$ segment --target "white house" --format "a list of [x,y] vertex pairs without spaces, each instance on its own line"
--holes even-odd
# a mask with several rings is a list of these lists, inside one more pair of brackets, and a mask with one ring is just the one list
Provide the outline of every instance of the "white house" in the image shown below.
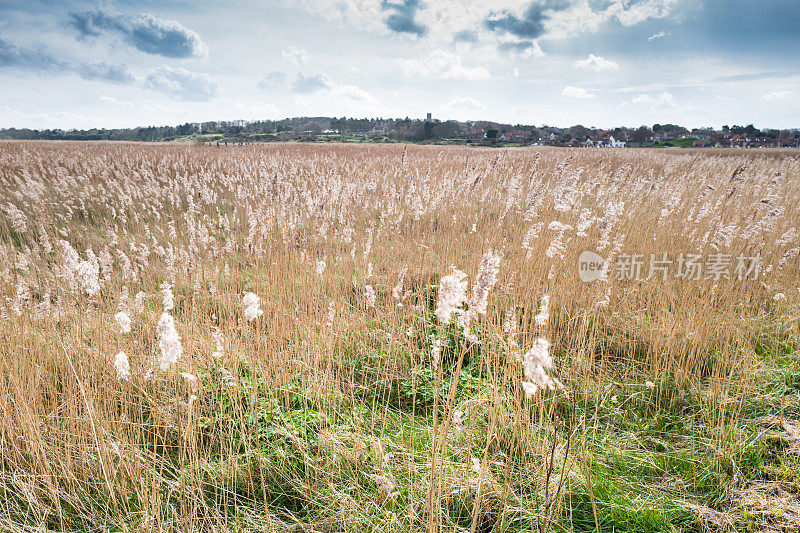
[[612,136],[610,136],[608,142],[607,146],[612,147],[624,147],[626,143],[624,142],[626,141],[618,141]]

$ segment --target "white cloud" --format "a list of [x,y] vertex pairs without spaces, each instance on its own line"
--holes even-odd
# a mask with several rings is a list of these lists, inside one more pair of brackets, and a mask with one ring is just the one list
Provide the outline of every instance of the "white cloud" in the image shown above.
[[465,96],[461,97],[456,97],[443,106],[443,109],[447,111],[460,110],[482,110],[486,107],[480,102],[472,97]]
[[93,38],[105,33],[117,34],[129,45],[142,52],[172,58],[207,57],[208,49],[196,32],[187,28],[177,21],[173,20],[160,19],[148,13],[140,15],[120,14],[109,11],[98,10],[70,13],[68,24],[76,30],[81,38]]
[[498,45],[498,50],[504,54],[514,54],[520,58],[534,58],[543,57],[545,54],[537,40],[522,40],[520,41],[501,41]]
[[313,77],[309,76],[305,79],[316,78],[325,81],[321,85],[315,86],[313,91],[302,91],[294,97],[294,102],[298,105],[310,108],[319,109],[322,114],[334,112],[340,114],[344,112],[348,114],[386,114],[387,109],[380,104],[370,93],[354,85],[342,84],[335,83],[329,76],[322,74]]
[[432,52],[424,59],[395,59],[395,63],[409,76],[420,76],[430,78],[475,80],[488,79],[491,75],[485,67],[469,67],[462,65],[461,57],[440,49]]
[[135,108],[134,104],[128,101],[123,101],[111,96],[100,96],[98,99],[99,102],[108,104],[117,105],[122,105],[131,108]]
[[334,96],[341,99],[349,102],[373,105],[377,105],[378,103],[376,99],[369,93],[354,85],[338,85],[334,87],[333,92]]
[[309,55],[307,51],[290,46],[284,49],[283,49],[281,53],[282,59],[290,62],[298,66],[309,61]]
[[369,93],[358,87],[349,85],[340,85],[329,90],[312,95],[298,95],[294,97],[294,103],[304,109],[304,113],[323,116],[398,116],[403,112],[398,109],[385,106],[378,101]]
[[234,107],[242,111],[241,112],[249,114],[253,119],[261,118],[259,119],[268,118],[276,118],[280,117],[280,112],[275,105],[261,101],[247,104],[242,102],[236,101],[234,103]]
[[553,13],[545,22],[546,37],[552,39],[560,39],[572,37],[585,33],[589,33],[596,32],[609,15],[602,11],[594,11],[588,4],[588,2],[577,2],[571,8]]
[[[800,94],[779,54],[764,52],[750,67],[775,77],[766,84],[734,57],[721,52],[714,62],[696,55],[662,55],[656,50],[677,37],[673,17],[686,16],[690,32],[701,31],[704,12],[681,13],[676,5],[668,19],[646,21],[632,28],[623,28],[616,18],[619,12],[642,3],[651,5],[649,14],[662,13],[648,0],[537,0],[539,6],[570,4],[567,10],[549,13],[540,43],[549,55],[539,60],[522,60],[517,53],[498,53],[500,43],[516,44],[512,35],[489,31],[483,23],[488,13],[509,11],[521,19],[534,0],[495,0],[481,5],[480,0],[421,0],[415,21],[429,25],[428,34],[415,40],[386,30],[383,2],[396,4],[401,0],[319,0],[333,15],[357,7],[359,21],[349,20],[345,24],[327,23],[333,32],[351,37],[345,40],[327,39],[320,53],[320,35],[310,35],[302,40],[280,35],[280,31],[301,24],[324,25],[318,13],[311,14],[291,4],[301,0],[285,0],[257,29],[247,23],[252,17],[205,3],[196,16],[228,18],[223,22],[239,29],[236,36],[251,48],[273,47],[273,59],[244,54],[211,54],[207,61],[169,62],[216,77],[226,97],[213,100],[213,106],[173,101],[160,93],[144,90],[150,69],[162,64],[105,37],[90,47],[83,41],[31,34],[23,44],[36,51],[39,45],[69,61],[93,61],[108,44],[108,60],[129,62],[137,84],[110,92],[106,85],[85,83],[75,75],[62,77],[58,84],[38,83],[33,72],[3,71],[3,103],[27,112],[46,111],[53,117],[61,109],[85,114],[100,125],[130,125],[197,120],[250,117],[233,106],[237,100],[250,106],[260,99],[276,106],[282,116],[341,115],[345,104],[355,109],[349,115],[389,114],[371,107],[376,102],[399,109],[398,115],[423,115],[427,111],[474,106],[467,96],[486,107],[483,111],[461,111],[465,118],[482,118],[514,123],[540,122],[561,125],[581,123],[605,127],[616,124],[671,122],[694,126],[704,123],[723,124],[733,114],[769,127],[790,127],[800,116],[793,100]],[[606,48],[606,31],[616,26],[643,49],[631,56],[632,50]],[[447,37],[471,27],[475,41],[451,43]],[[554,43],[560,28],[577,38],[566,43]],[[618,63],[618,70],[595,70],[603,53],[602,61]],[[737,97],[731,110],[715,91]],[[306,75],[299,86],[306,94],[291,92],[299,73]],[[615,85],[596,84],[593,80],[620,76]],[[630,77],[634,56],[642,70],[639,77]],[[188,91],[177,98],[194,96],[200,102],[205,93]],[[146,106],[162,103],[168,111],[148,111]],[[254,87],[264,75],[260,88],[272,88],[272,93],[258,93]],[[36,26],[29,21],[13,31],[29,31]],[[213,40],[222,49],[229,44],[217,34]],[[100,97],[104,95],[133,103],[135,107]],[[551,93],[551,99],[530,97],[543,91]],[[66,128],[88,123],[48,123]],[[625,101],[625,113],[616,112],[615,105]],[[518,115],[513,110],[519,101],[526,106]],[[699,44],[713,37],[698,33]],[[295,97],[301,97],[307,105],[295,105]],[[311,77],[326,72],[332,79]],[[722,87],[723,78],[730,78],[730,87]],[[329,110],[319,102],[332,101]],[[429,104],[420,104],[423,92]],[[572,47],[572,55],[559,54]],[[427,61],[430,54],[440,65]],[[587,106],[595,106],[587,118]],[[665,90],[675,95],[658,96]],[[783,89],[795,94],[784,97]]]
[[594,54],[590,54],[586,59],[576,61],[574,64],[574,68],[587,69],[591,69],[596,71],[611,70],[619,70],[619,65],[614,61],[608,60],[601,56],[595,56]]
[[219,85],[214,79],[203,73],[192,72],[182,67],[173,67],[164,65],[151,71],[145,81],[146,87],[163,93],[177,99],[189,101],[206,101],[221,95],[221,91]]
[[279,71],[272,71],[262,78],[262,80],[258,83],[257,88],[264,90],[274,90],[284,86],[286,82],[286,73]]
[[655,108],[674,108],[678,105],[674,102],[674,98],[673,94],[665,91],[653,96],[645,94],[641,94],[631,100],[636,104],[645,104]]
[[335,86],[330,77],[325,74],[305,75],[299,73],[296,78],[291,87],[294,92],[301,94],[308,94],[323,90],[331,89]]
[[295,0],[299,4],[303,5],[311,12],[320,15],[326,19],[340,23],[358,23],[360,28],[373,31],[380,30],[385,27],[381,19],[386,16],[381,7],[381,0],[345,0],[338,2],[327,0]]
[[650,19],[657,19],[666,17],[670,15],[674,6],[680,1],[678,0],[646,0],[630,5],[625,5],[629,2],[621,0],[615,0],[608,8],[605,13],[616,18],[623,26],[632,26]]
[[561,95],[567,98],[578,99],[591,99],[595,97],[595,95],[587,92],[585,89],[577,87],[571,86],[566,86],[562,91]]
[[63,111],[53,113],[39,112],[25,112],[6,106],[0,106],[0,116],[3,116],[7,124],[12,127],[28,127],[39,128],[62,127],[58,125],[68,124],[72,127],[96,127],[104,121],[101,117]]
[[658,19],[667,17],[672,14],[674,6],[681,0],[644,0],[637,2],[626,0],[608,0],[605,9],[599,6],[593,8],[591,4],[599,4],[599,2],[592,2],[585,0],[576,0],[568,8],[551,12],[544,22],[544,32],[542,37],[550,39],[561,39],[579,36],[584,34],[597,32],[603,23],[616,19],[622,26],[633,26],[651,19]]
[[[575,0],[548,3],[542,0],[536,3],[544,6],[545,15],[538,20],[543,26],[542,38],[561,39],[597,32],[605,21],[615,20],[625,26],[632,26],[649,20],[665,18],[672,15],[681,0],[605,0],[598,2],[591,0]],[[455,40],[470,46],[474,44],[473,40],[485,41],[487,36],[483,26],[484,21],[493,13],[509,14],[524,22],[526,9],[533,4],[531,0],[459,0],[455,1],[429,1],[419,2],[414,19],[428,28],[423,38],[435,46],[449,45]],[[393,33],[388,29],[386,20],[391,11],[388,7],[404,4],[403,0],[292,0],[302,5],[310,12],[339,24],[385,35]],[[469,35],[468,43],[455,37]],[[528,50],[527,54],[536,54],[537,50]],[[490,39],[494,44],[498,44],[496,39]],[[520,53],[526,51],[518,47]]]
[[761,100],[769,102],[770,101],[778,101],[787,99],[793,95],[792,91],[786,90],[781,90],[777,91],[774,91],[764,95],[761,98]]

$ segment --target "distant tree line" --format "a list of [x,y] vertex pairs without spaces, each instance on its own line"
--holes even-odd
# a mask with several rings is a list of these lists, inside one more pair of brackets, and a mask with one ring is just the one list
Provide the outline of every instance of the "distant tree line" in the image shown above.
[[[305,140],[319,140],[320,136],[329,135],[342,137],[357,135],[365,136],[372,140],[391,140],[420,142],[465,139],[491,143],[503,138],[503,134],[511,132],[526,132],[529,143],[544,139],[550,144],[577,145],[596,138],[600,135],[613,135],[615,139],[642,144],[648,143],[656,138],[714,134],[715,130],[711,128],[688,129],[676,124],[657,124],[635,128],[621,127],[604,130],[577,125],[566,128],[499,123],[490,121],[448,121],[400,118],[295,117],[280,120],[234,121],[210,121],[198,123],[186,123],[175,126],[156,126],[109,129],[20,129],[14,128],[0,129],[0,139],[115,141],[145,141],[150,142],[194,139],[236,141]],[[746,126],[725,126],[715,133],[735,135],[745,134],[750,137],[770,137],[774,139],[796,136],[797,130],[760,130],[751,124]]]

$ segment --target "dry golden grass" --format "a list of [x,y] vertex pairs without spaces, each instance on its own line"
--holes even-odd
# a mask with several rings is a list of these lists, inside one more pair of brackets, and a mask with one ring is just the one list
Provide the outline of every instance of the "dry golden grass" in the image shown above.
[[[800,417],[795,377],[800,303],[800,153],[794,151],[483,149],[388,145],[260,145],[231,148],[173,145],[3,142],[0,146],[0,412],[0,529],[351,531],[697,530],[710,513],[736,508],[718,487],[745,488],[769,453],[751,422],[757,416]],[[586,249],[618,262],[628,254],[643,254],[646,278],[650,254],[731,254],[730,279],[668,279],[579,281],[576,258]],[[476,315],[466,331],[436,319],[437,283],[454,268],[466,272],[471,296],[482,258],[489,250],[501,255],[497,282],[489,289],[486,313]],[[539,337],[550,339],[553,367],[549,371],[565,388],[523,394],[523,355]],[[174,295],[173,319],[183,348],[178,361],[162,369],[159,336],[165,281]],[[738,280],[734,269],[739,254],[763,261],[757,279]],[[261,314],[248,321],[242,299],[248,291],[258,295]],[[120,351],[127,355],[131,376],[120,380],[113,362]],[[131,318],[131,332],[123,333],[114,318],[121,309]],[[440,365],[432,359],[434,338],[442,344]],[[539,314],[543,296],[549,297],[549,317]]]

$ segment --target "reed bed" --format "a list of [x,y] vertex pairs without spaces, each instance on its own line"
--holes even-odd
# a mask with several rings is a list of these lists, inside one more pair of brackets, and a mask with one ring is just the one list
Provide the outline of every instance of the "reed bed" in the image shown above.
[[[391,145],[256,145],[226,148],[162,144],[3,142],[0,146],[0,528],[5,530],[224,531],[697,531],[797,525],[797,466],[793,420],[800,419],[800,326],[800,152],[787,150],[497,149]],[[606,274],[591,283],[580,280],[578,262],[583,251],[595,252]]]

